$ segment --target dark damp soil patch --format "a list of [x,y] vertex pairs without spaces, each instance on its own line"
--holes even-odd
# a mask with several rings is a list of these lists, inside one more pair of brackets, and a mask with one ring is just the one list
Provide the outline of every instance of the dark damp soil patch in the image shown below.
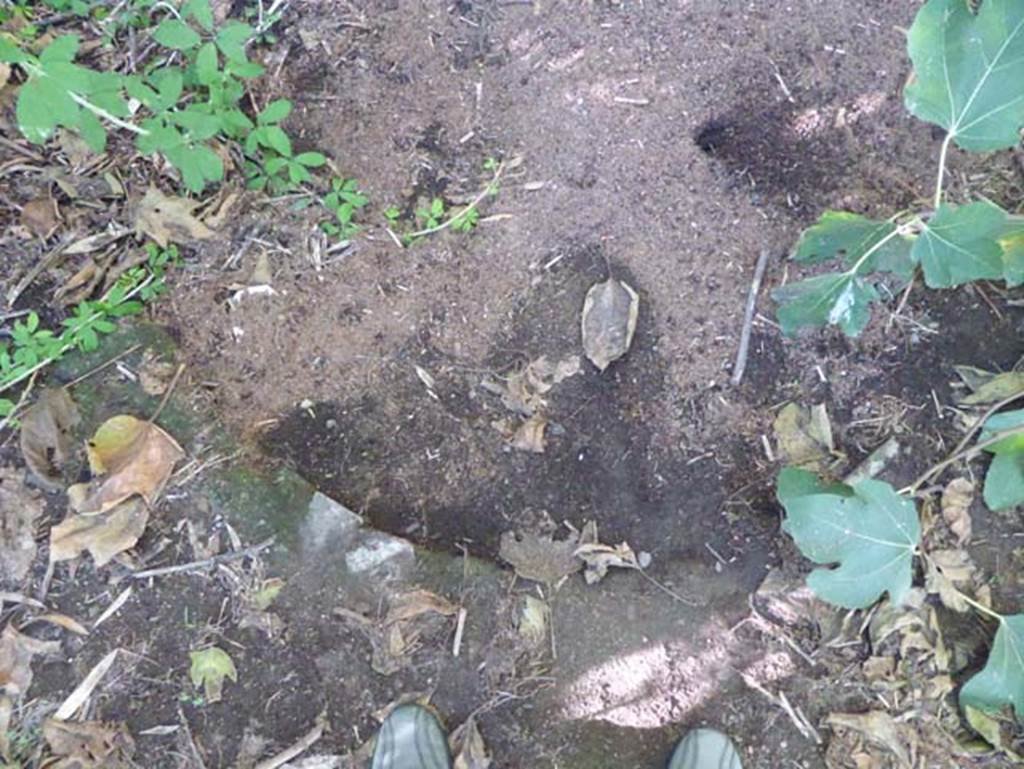
[[[537,515],[578,525],[595,519],[605,541],[627,541],[660,557],[696,557],[707,541],[729,557],[742,553],[753,574],[759,573],[771,544],[773,519],[749,519],[729,525],[720,510],[745,451],[740,443],[725,438],[712,454],[696,458],[680,449],[674,426],[684,407],[667,380],[659,352],[653,308],[644,288],[626,268],[609,260],[599,244],[568,245],[559,258],[517,302],[507,330],[498,337],[482,367],[469,371],[434,348],[425,329],[392,359],[387,379],[377,391],[346,402],[319,402],[295,410],[265,436],[264,448],[317,486],[366,516],[375,526],[445,548],[464,542],[475,553],[494,556],[501,532],[520,527]],[[578,316],[588,287],[609,271],[636,288],[642,297],[639,327],[631,352],[602,374],[586,361],[581,373],[562,382],[549,393],[547,447],[543,455],[514,450],[492,423],[513,416],[480,382],[486,377],[495,382],[542,354],[555,361],[579,354]],[[417,374],[416,366],[434,381],[430,390]]]

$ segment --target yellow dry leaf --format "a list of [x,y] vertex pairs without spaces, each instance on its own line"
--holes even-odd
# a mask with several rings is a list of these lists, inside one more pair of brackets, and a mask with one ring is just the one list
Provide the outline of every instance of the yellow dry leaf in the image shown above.
[[89,492],[84,498],[72,502],[78,512],[91,514],[107,511],[138,493],[151,506],[159,495],[171,474],[175,463],[184,456],[184,452],[174,439],[155,424],[126,415],[120,415],[107,420],[97,431],[87,448],[90,464],[94,473],[107,476],[91,484]]
[[[116,555],[133,547],[144,532],[148,522],[149,508],[140,498],[125,501],[102,513],[86,515],[71,513],[62,522],[51,529],[50,540],[50,562],[58,562],[75,558],[85,549],[91,554],[97,567],[105,565]],[[69,497],[73,506],[78,495],[83,493],[80,489],[84,484],[69,489]]]
[[136,232],[150,236],[158,245],[165,248],[172,242],[207,239],[214,236],[214,232],[192,214],[198,203],[189,199],[175,196],[166,196],[158,188],[150,187],[137,206],[134,223]]

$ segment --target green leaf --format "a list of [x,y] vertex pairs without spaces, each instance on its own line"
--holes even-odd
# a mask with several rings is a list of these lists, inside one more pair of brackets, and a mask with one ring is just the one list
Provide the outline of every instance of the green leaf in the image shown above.
[[1012,288],[1024,284],[1024,225],[1020,222],[1019,217],[1008,216],[1007,227],[998,240],[1002,250],[1003,270],[1003,277],[1008,287]]
[[998,241],[1005,228],[1007,215],[1001,208],[985,200],[958,207],[947,204],[941,205],[926,225],[913,248],[913,255],[922,265],[926,284],[932,288],[948,288],[979,279],[996,279],[1002,277],[1004,272],[1003,251]]
[[0,36],[0,62],[17,63],[35,60],[32,56],[13,43],[4,36]]
[[206,32],[213,32],[214,20],[209,0],[189,0],[181,7],[181,14],[191,16]]
[[1024,503],[1024,453],[1003,453],[995,456],[992,460],[985,478],[983,496],[986,506],[995,511],[1007,510]]
[[241,63],[246,61],[244,46],[252,35],[253,31],[249,25],[235,21],[226,24],[217,34],[216,43],[224,56],[233,62]]
[[178,169],[182,176],[182,181],[188,189],[194,192],[201,192],[205,186],[207,182],[218,181],[222,179],[224,170],[221,158],[209,148],[203,145],[183,144],[164,152],[165,156],[172,165]]
[[262,133],[262,142],[287,158],[292,156],[292,147],[290,139],[285,131],[276,125],[264,126]]
[[44,143],[58,125],[77,127],[80,109],[67,92],[50,78],[32,78],[21,87],[18,96],[16,115],[20,129],[25,138],[34,143]]
[[1024,4],[1017,0],[983,0],[977,14],[972,13],[967,0],[930,0],[920,10],[908,34],[908,50],[915,72],[904,93],[906,108],[918,118],[942,126],[962,149],[974,151],[986,151],[1012,147],[1019,143],[1019,130],[1024,123]]
[[162,45],[175,50],[189,50],[201,44],[201,36],[187,24],[179,19],[164,19],[153,32],[153,38]]
[[14,401],[4,398],[0,398],[0,418],[9,416],[13,412],[15,405]]
[[283,99],[279,99],[269,103],[257,117],[257,123],[260,125],[266,125],[275,124],[286,118],[292,110],[292,104],[289,100]]
[[849,496],[853,494],[853,490],[848,486],[836,483],[830,484],[821,480],[817,474],[806,470],[790,467],[786,467],[781,470],[778,477],[776,487],[776,494],[781,504],[786,505],[798,497],[819,494],[832,494],[844,496]]
[[828,492],[788,497],[784,502],[786,517],[783,527],[806,557],[819,564],[838,564],[837,568],[817,569],[807,578],[808,585],[821,598],[846,609],[865,608],[873,604],[887,591],[893,604],[900,603],[912,583],[912,562],[921,534],[917,511],[912,500],[902,497],[887,483],[867,479],[852,486],[852,497]]
[[288,163],[288,171],[289,179],[293,184],[297,185],[311,181],[311,176],[304,166],[295,162]]
[[[1011,508],[1024,503],[1024,433],[1017,435],[1009,436],[986,448],[987,452],[995,454],[985,478],[983,494],[986,505],[993,510],[1002,510]],[[986,421],[979,438],[979,442],[987,441],[1000,432],[1024,426],[1024,410],[1014,410],[993,415]]]
[[297,162],[307,167],[319,167],[325,164],[327,159],[324,155],[318,152],[305,152],[298,155],[293,159]]
[[231,657],[225,652],[217,647],[210,647],[203,650],[190,652],[190,678],[194,686],[203,686],[205,697],[208,703],[214,703],[220,701],[222,694],[223,682],[225,678],[237,683],[237,671]]
[[47,65],[59,62],[70,62],[74,59],[79,47],[79,38],[75,35],[65,35],[56,38],[43,50],[39,57],[39,61],[44,65]]
[[188,131],[190,140],[204,140],[210,138],[218,133],[221,127],[221,121],[219,117],[210,114],[195,106],[191,106],[186,110],[175,112],[171,116],[177,124]]
[[196,77],[200,84],[209,86],[217,80],[220,74],[216,46],[211,42],[207,42],[201,46],[196,56],[195,63],[195,69]]
[[858,275],[846,272],[821,275],[775,289],[771,295],[779,305],[777,316],[784,335],[791,336],[803,327],[817,327],[831,324],[839,326],[847,336],[858,336],[870,319],[870,305],[880,298],[876,288]]
[[82,138],[92,151],[99,153],[104,151],[106,146],[107,136],[106,130],[100,120],[92,113],[86,110],[82,110],[79,115],[78,131]]
[[896,273],[908,280],[916,264],[911,256],[912,241],[897,234],[897,226],[892,222],[871,220],[856,214],[837,211],[826,211],[815,225],[804,231],[793,253],[793,260],[808,263],[816,263],[843,256],[846,266],[852,266],[864,259],[858,270],[862,273],[880,270]]
[[959,697],[961,705],[973,707],[986,712],[996,712],[1007,706],[1011,706],[1019,719],[1024,720],[1024,613],[1002,617],[985,667],[962,687]]

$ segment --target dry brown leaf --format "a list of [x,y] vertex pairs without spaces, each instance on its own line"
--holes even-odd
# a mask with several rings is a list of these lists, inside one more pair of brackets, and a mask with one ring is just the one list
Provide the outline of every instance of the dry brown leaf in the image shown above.
[[474,717],[471,717],[453,733],[450,742],[450,746],[455,757],[452,769],[488,769],[491,765],[491,759]]
[[426,590],[418,589],[398,595],[391,600],[384,624],[389,625],[415,618],[422,614],[430,612],[451,616],[458,612],[458,606],[444,598]]
[[20,218],[20,223],[36,236],[42,239],[49,237],[61,222],[59,212],[56,201],[49,197],[43,197],[29,201],[23,205]]
[[580,543],[580,533],[574,532],[567,539],[557,541],[548,536],[541,536],[530,533],[517,533],[509,531],[500,535],[499,556],[514,567],[517,576],[550,584],[554,584],[564,577],[579,571],[583,568],[583,562],[574,555]]
[[45,502],[39,493],[25,486],[18,472],[11,468],[0,468],[0,581],[20,582],[26,575],[36,555],[35,524],[44,511]]
[[159,245],[165,249],[172,241],[178,243],[211,238],[215,233],[192,214],[199,203],[185,198],[164,195],[158,188],[150,187],[137,205],[134,222],[136,232],[149,236]]
[[516,449],[533,453],[544,453],[546,446],[545,431],[548,423],[547,419],[539,414],[534,414],[518,427],[511,439],[511,445]]
[[99,427],[87,447],[90,464],[95,474],[106,476],[91,483],[87,496],[72,502],[76,512],[89,514],[104,512],[137,494],[142,496],[148,505],[152,505],[163,489],[177,461],[184,457],[184,452],[174,439],[155,424],[127,415],[119,415],[108,420]]
[[624,542],[616,546],[605,545],[600,543],[584,544],[577,548],[574,555],[583,560],[586,565],[584,576],[587,584],[593,584],[601,580],[606,575],[609,568],[614,567],[640,570],[641,565],[636,554],[628,544]]
[[64,305],[77,303],[89,295],[102,278],[103,272],[94,260],[89,258],[75,274],[54,292],[54,299]]
[[584,351],[587,357],[599,370],[604,371],[610,363],[624,356],[631,345],[637,324],[639,305],[639,298],[636,292],[627,284],[614,278],[610,278],[606,281],[592,285],[586,296],[581,318],[581,326]]
[[972,521],[970,513],[970,507],[973,501],[975,492],[973,484],[965,478],[957,478],[950,482],[945,488],[942,495],[941,506],[943,517],[957,539],[957,544],[962,546],[968,543],[972,535]]
[[825,720],[829,726],[845,728],[856,732],[875,745],[889,751],[896,759],[901,769],[911,769],[910,753],[898,724],[891,715],[883,711],[873,711],[863,714],[850,714],[832,713]]
[[[149,508],[140,498],[127,500],[103,513],[86,515],[71,513],[62,522],[51,529],[50,542],[50,558],[52,563],[76,558],[84,549],[91,554],[97,567],[105,565],[116,555],[133,547],[141,537],[148,522]],[[69,498],[74,506],[77,497],[87,492],[79,490],[84,484],[69,488]]]
[[59,472],[72,453],[71,430],[81,422],[78,411],[66,388],[45,388],[35,403],[25,411],[21,421],[20,446],[25,462],[36,477],[52,490],[61,488]]
[[172,363],[153,358],[148,356],[143,362],[138,371],[140,385],[145,393],[152,396],[163,395],[167,390],[170,382],[174,376],[177,367]]
[[961,592],[963,588],[969,588],[975,573],[975,567],[967,552],[963,550],[939,550],[931,552],[926,560],[927,569],[926,573],[925,588],[929,593],[937,594],[944,605],[953,610],[961,613],[969,611],[970,607]]
[[46,622],[68,630],[78,635],[85,636],[89,635],[89,631],[75,619],[64,614],[58,613],[46,613],[34,618],[33,622]]
[[135,750],[134,742],[124,723],[107,723],[96,721],[72,722],[49,718],[44,722],[42,731],[53,755],[62,760],[50,765],[50,769],[124,769],[133,765],[130,760]]
[[62,647],[58,641],[41,641],[18,632],[12,625],[8,623],[0,636],[0,691],[14,698],[24,694],[32,682],[31,660],[34,655],[57,655]]

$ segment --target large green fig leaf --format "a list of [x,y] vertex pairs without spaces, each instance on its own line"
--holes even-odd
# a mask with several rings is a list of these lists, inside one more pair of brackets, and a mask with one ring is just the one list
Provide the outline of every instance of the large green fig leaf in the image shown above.
[[848,336],[857,336],[870,320],[870,305],[881,297],[869,278],[874,271],[888,271],[908,280],[915,266],[910,240],[897,232],[897,228],[892,222],[871,220],[859,215],[846,212],[828,211],[810,228],[803,233],[793,253],[793,260],[811,264],[841,257],[847,268],[844,272],[820,275],[778,288],[772,294],[779,306],[777,315],[784,334],[791,335],[802,328],[837,324]]
[[905,89],[905,107],[920,119],[942,126],[962,149],[974,151],[987,151],[1013,147],[1019,142],[1019,130],[1024,124],[1024,4],[1019,0],[984,0],[977,14],[972,13],[967,0],[929,0],[920,10],[908,34],[908,51],[914,67],[914,76]]
[[962,687],[960,694],[961,706],[969,706],[989,712],[998,711],[1007,706],[1012,706],[1018,718],[1024,720],[1024,613],[1002,617],[985,667]]
[[808,585],[822,599],[839,606],[852,609],[869,607],[887,591],[892,603],[899,603],[912,585],[912,560],[921,536],[920,524],[914,502],[897,494],[889,484],[868,479],[847,487],[814,487],[805,479],[789,475],[780,477],[780,500],[787,511],[783,528],[794,540],[802,554],[818,564],[839,564],[834,568],[815,569],[808,578]]
[[911,240],[897,235],[897,227],[893,222],[872,220],[854,213],[838,211],[826,211],[814,225],[803,232],[793,254],[793,260],[806,263],[816,263],[842,256],[847,267],[856,267],[861,274],[878,270],[891,272],[907,279],[912,275],[915,264],[911,254]]
[[963,206],[941,205],[925,226],[913,247],[913,255],[921,263],[927,285],[932,288],[946,288],[981,279],[997,279],[1003,277],[1005,268],[1003,248],[998,241],[1006,231],[1007,213],[988,201],[980,201]]

